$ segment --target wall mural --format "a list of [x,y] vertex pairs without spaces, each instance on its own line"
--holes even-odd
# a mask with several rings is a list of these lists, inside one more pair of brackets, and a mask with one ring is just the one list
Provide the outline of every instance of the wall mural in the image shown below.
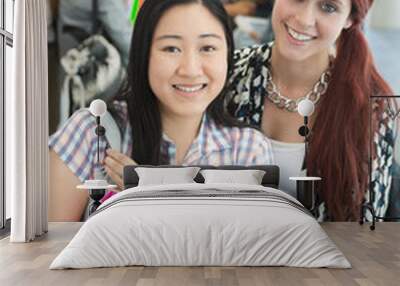
[[[372,158],[373,198],[369,198],[369,146],[365,129],[369,122],[367,106],[370,96],[394,94],[381,75],[376,74],[372,84],[369,79],[375,68],[373,62],[365,61],[371,50],[359,39],[365,35],[362,21],[367,16],[359,9],[350,16],[351,4],[360,5],[364,0],[346,1],[340,9],[334,4],[323,9],[335,10],[334,29],[325,31],[327,41],[315,27],[301,28],[300,21],[284,20],[307,9],[318,9],[321,21],[327,20],[326,11],[306,5],[287,6],[283,0],[236,1],[206,1],[202,4],[189,2],[180,6],[173,1],[138,0],[92,1],[71,0],[49,1],[49,63],[50,191],[49,212],[50,220],[85,220],[98,206],[125,189],[124,167],[128,165],[233,166],[277,165],[280,171],[265,175],[283,192],[299,199],[318,220],[359,220],[361,204],[370,200],[377,217],[397,214],[400,210],[397,204],[399,147],[398,100],[381,102],[373,112],[373,120],[385,118],[372,124],[377,157]],[[76,190],[77,186],[90,191],[92,205],[88,204],[88,192]]]

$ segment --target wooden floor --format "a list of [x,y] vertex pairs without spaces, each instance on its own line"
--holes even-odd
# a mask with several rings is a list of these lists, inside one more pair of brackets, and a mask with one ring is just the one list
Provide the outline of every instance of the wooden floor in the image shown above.
[[273,285],[360,285],[364,286],[377,285],[388,286],[393,285],[400,286],[400,223],[388,223],[378,223],[376,231],[370,231],[367,225],[360,226],[356,223],[324,223],[323,227],[332,239],[344,253],[354,267],[348,270],[328,269],[312,269],[281,267],[132,267],[77,270],[48,270],[50,263],[69,241],[80,227],[81,223],[51,223],[48,234],[34,242],[27,244],[11,244],[7,238],[0,241],[0,286],[35,285],[130,285],[143,286],[164,285],[168,286],[191,285],[223,285],[230,286],[241,285],[250,286]]

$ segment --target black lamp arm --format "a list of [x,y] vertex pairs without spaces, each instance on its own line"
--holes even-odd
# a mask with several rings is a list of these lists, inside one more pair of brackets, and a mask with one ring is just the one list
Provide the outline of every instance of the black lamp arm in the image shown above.
[[98,164],[100,164],[99,155],[100,151],[99,150],[100,137],[105,135],[105,129],[100,123],[100,116],[96,116],[96,122],[97,126],[95,130],[95,134],[97,135],[97,160]]

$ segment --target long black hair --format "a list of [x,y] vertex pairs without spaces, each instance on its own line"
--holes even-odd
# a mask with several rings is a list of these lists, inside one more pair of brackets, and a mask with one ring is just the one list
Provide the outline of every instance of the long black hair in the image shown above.
[[[224,29],[228,50],[228,54],[227,58],[228,64],[227,81],[231,72],[233,64],[233,56],[234,48],[232,31],[229,18],[220,0],[146,0],[140,10],[136,20],[131,42],[129,60],[127,75],[127,79],[118,99],[126,100],[128,108],[129,120],[132,130],[132,140],[133,144],[131,157],[139,164],[168,164],[168,158],[163,158],[160,151],[162,132],[162,126],[159,108],[157,99],[150,87],[148,75],[149,58],[153,35],[157,25],[162,15],[169,9],[178,5],[185,5],[195,3],[202,5],[221,23]],[[241,126],[241,124],[234,119],[225,111],[224,104],[224,98],[227,88],[227,83],[218,96],[213,100],[207,108],[206,113],[217,125],[230,126]]]

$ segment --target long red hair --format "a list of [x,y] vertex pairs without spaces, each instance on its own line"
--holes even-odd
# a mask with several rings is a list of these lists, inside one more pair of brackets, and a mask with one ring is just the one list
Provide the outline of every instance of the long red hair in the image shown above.
[[[362,30],[362,23],[372,3],[372,0],[352,0],[351,16],[353,23],[350,28],[343,30],[336,44],[337,52],[333,67],[331,79],[326,93],[321,99],[314,123],[310,146],[309,155],[307,159],[307,168],[310,175],[317,175],[323,178],[320,188],[320,193],[328,211],[329,220],[356,220],[359,216],[360,208],[368,187],[369,170],[368,166],[369,148],[369,97],[373,95],[386,95],[391,94],[391,89],[379,74],[374,64],[372,56]],[[376,124],[374,128],[379,128]]]

